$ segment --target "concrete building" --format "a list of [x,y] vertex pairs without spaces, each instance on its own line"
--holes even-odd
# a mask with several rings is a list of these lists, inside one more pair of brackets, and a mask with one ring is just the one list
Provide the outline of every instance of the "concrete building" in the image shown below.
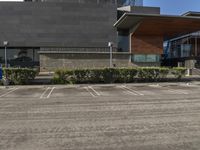
[[129,48],[131,55],[131,62],[134,64],[147,66],[148,65],[160,65],[161,61],[160,60],[163,53],[163,45],[164,41],[170,40],[174,38],[178,38],[186,34],[194,32],[200,30],[200,18],[192,16],[174,16],[157,14],[153,14],[141,13],[141,14],[129,12],[124,14],[114,25],[117,29],[119,31],[125,34],[126,33],[129,40]]
[[[117,19],[117,7],[132,4],[142,4],[141,2],[132,0],[121,1],[111,0],[63,0],[59,1],[55,0],[38,1],[34,1],[20,2],[0,2],[0,18],[2,23],[0,26],[0,62],[4,64],[4,48],[3,41],[8,41],[7,51],[8,63],[12,66],[28,67],[39,66],[41,71],[51,71],[57,69],[58,67],[69,68],[98,67],[109,67],[109,53],[108,42],[111,41],[116,44],[117,42],[117,32],[113,25]],[[117,66],[127,66],[129,62],[129,52],[118,52],[115,45],[113,56],[113,63]]]
[[31,67],[39,67],[41,71],[53,71],[58,68],[86,68],[109,67],[110,55],[108,42],[114,42],[113,53],[113,64],[118,67],[133,66],[160,66],[161,55],[163,54],[163,43],[165,39],[170,39],[185,34],[200,30],[200,19],[193,16],[170,16],[160,15],[160,8],[154,7],[142,7],[142,0],[59,0],[44,0],[42,1],[12,2],[0,2],[0,18],[1,22],[0,29],[0,62],[4,64],[4,48],[3,41],[8,41],[7,50],[8,63],[12,66]]
[[[104,59],[110,58],[107,53],[108,46],[107,45],[108,41],[116,42],[117,38],[116,29],[113,28],[113,25],[116,20],[116,11],[117,7],[115,4],[107,3],[95,4],[97,3],[79,3],[74,0],[63,2],[0,2],[0,21],[1,19],[0,32],[1,59],[4,63],[4,48],[3,41],[8,41],[9,43],[7,53],[8,51],[8,60],[11,65],[27,66],[39,66],[42,71],[54,70],[59,67],[65,67],[69,68],[78,67],[89,67],[98,66],[96,67],[104,66]],[[97,64],[94,64],[97,60],[101,61]],[[87,58],[92,55],[91,59]],[[122,58],[126,56],[123,55]]]

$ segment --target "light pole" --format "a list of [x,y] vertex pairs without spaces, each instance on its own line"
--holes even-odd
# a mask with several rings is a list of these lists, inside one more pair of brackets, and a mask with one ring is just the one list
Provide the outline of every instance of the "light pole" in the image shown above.
[[7,42],[9,41],[4,41],[3,44],[5,48],[5,68],[7,68],[7,47],[9,43]]
[[108,46],[110,49],[110,68],[114,67],[113,66],[112,61],[112,55],[113,51],[112,53],[113,49],[112,51],[113,46],[113,42],[108,42]]

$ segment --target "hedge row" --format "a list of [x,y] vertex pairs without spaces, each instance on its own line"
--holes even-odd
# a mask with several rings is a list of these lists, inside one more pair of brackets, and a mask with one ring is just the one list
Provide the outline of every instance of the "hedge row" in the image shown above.
[[37,73],[37,71],[33,69],[25,68],[4,68],[3,71],[3,79],[7,78],[9,83],[9,84],[16,85],[29,84],[31,80],[33,80],[35,77]]
[[68,83],[72,84],[77,83],[127,83],[139,81],[158,81],[164,78],[168,78],[167,77],[170,73],[175,76],[174,77],[178,79],[182,78],[185,74],[186,70],[185,68],[173,68],[151,67],[143,67],[139,68],[114,68],[94,69],[77,69],[73,70],[61,69],[57,70],[53,79],[53,83],[60,84],[64,84]]

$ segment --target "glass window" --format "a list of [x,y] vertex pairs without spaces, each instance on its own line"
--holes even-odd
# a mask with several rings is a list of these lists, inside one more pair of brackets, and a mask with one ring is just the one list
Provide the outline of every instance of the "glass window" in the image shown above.
[[129,52],[129,36],[127,36],[119,35],[118,38],[118,51],[121,52]]
[[146,62],[146,56],[144,55],[134,55],[134,62]]
[[[39,49],[35,48],[36,49],[32,48],[25,48],[21,47],[23,48],[15,48],[17,49],[11,48],[7,48],[7,60],[9,65],[13,67],[28,67],[39,66],[39,55],[38,53]],[[3,63],[4,65],[5,59],[5,50],[6,49],[2,48],[0,50],[0,63]]]
[[146,63],[151,62],[159,62],[160,60],[160,55],[150,54],[145,55],[144,53],[144,55],[140,54],[142,55],[138,54],[137,55],[133,55],[133,62],[148,62]]
[[190,44],[182,44],[181,47],[181,57],[189,57],[190,56],[191,48],[192,50],[192,45]]
[[159,60],[159,55],[146,55],[146,62],[158,62]]

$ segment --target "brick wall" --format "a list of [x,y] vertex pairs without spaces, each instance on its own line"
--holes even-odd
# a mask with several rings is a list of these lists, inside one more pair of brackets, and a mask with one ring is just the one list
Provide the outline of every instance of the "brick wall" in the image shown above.
[[161,36],[152,36],[136,35],[132,35],[132,37],[131,50],[133,54],[163,54],[163,37]]

